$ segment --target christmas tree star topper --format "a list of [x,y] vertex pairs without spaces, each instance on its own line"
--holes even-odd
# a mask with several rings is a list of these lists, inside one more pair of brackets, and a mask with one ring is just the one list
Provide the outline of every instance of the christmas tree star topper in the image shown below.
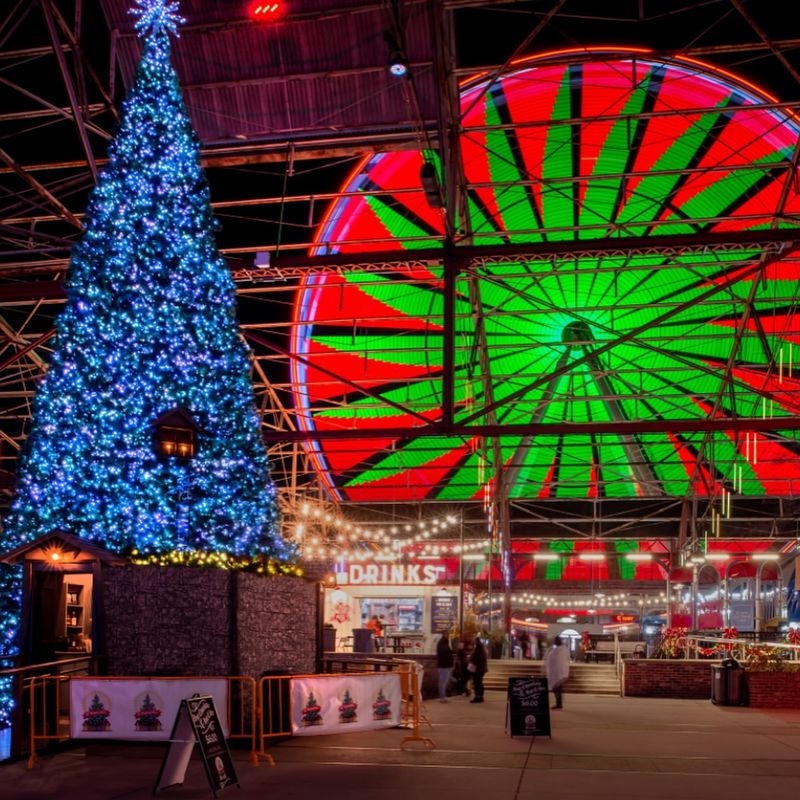
[[138,6],[131,9],[129,13],[138,16],[135,26],[140,36],[147,36],[150,32],[155,33],[162,31],[173,34],[178,37],[178,26],[186,22],[185,18],[178,14],[179,4],[178,0],[137,0]]

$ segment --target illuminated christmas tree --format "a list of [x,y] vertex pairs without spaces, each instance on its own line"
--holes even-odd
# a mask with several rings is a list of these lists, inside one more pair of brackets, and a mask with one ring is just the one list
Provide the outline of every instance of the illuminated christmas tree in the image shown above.
[[[291,559],[293,552],[278,536],[275,494],[249,376],[249,352],[237,328],[233,280],[216,246],[207,184],[199,162],[199,144],[188,117],[170,58],[169,35],[178,29],[177,3],[166,0],[139,0],[137,28],[145,43],[134,84],[124,104],[120,126],[86,213],[86,231],[74,250],[66,281],[67,303],[57,322],[57,339],[49,369],[38,389],[30,434],[20,468],[16,497],[0,540],[0,549],[8,550],[58,528],[117,552],[162,553],[178,550]],[[0,656],[13,653],[19,608],[19,573],[6,567],[0,576]],[[189,420],[173,441],[164,441],[156,421]]]

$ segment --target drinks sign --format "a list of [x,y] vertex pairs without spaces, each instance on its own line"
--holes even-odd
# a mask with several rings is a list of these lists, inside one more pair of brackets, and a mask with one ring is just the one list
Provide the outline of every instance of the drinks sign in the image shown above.
[[348,571],[339,582],[354,585],[390,584],[401,585],[431,585],[436,584],[443,567],[431,564],[348,564]]

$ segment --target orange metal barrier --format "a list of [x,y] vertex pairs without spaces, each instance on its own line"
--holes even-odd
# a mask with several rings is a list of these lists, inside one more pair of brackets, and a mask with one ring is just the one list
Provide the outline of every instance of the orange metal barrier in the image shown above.
[[[258,681],[258,707],[260,721],[257,738],[258,747],[256,755],[274,765],[274,758],[264,750],[267,740],[292,735],[290,700],[290,680],[298,678],[310,678],[317,679],[341,678],[341,673],[325,673],[321,674],[265,676]],[[404,738],[401,743],[401,748],[406,742],[421,741],[431,748],[435,746],[431,739],[419,735],[419,725],[422,720],[419,678],[416,669],[416,662],[411,661],[389,660],[384,661],[376,659],[359,663],[355,672],[372,672],[384,666],[387,671],[399,673],[402,697],[401,712],[401,723],[412,728],[412,735]]]
[[[250,762],[256,765],[261,757],[274,766],[274,760],[265,750],[267,739],[292,736],[289,682],[294,678],[341,678],[341,673],[265,676],[256,683],[255,679],[245,676],[216,677],[212,676],[152,677],[158,680],[182,681],[187,679],[226,680],[228,685],[226,712],[229,738],[250,741]],[[30,724],[28,768],[32,768],[38,758],[37,751],[50,742],[70,740],[71,731],[70,681],[92,680],[117,681],[147,681],[147,676],[90,676],[46,675],[31,677],[28,712]],[[412,733],[401,741],[401,747],[410,742],[421,742],[431,748],[435,746],[432,739],[419,735],[420,724],[427,721],[422,713],[419,677],[415,662],[396,660],[381,661],[377,659],[363,664],[358,671],[367,672],[384,669],[399,674],[402,694],[401,723],[411,728]]]
[[411,727],[412,733],[401,740],[400,747],[402,748],[409,742],[420,742],[430,749],[435,747],[433,740],[428,737],[421,736],[419,731],[422,720],[430,725],[429,721],[423,718],[421,707],[422,703],[421,696],[421,689],[419,681],[419,673],[416,668],[416,662],[409,662],[407,671],[401,672],[401,687],[403,693],[405,712],[405,720]]
[[[95,680],[112,681],[147,681],[149,677],[137,676],[91,676],[81,677],[57,675],[31,677],[29,710],[30,732],[30,755],[27,767],[32,768],[38,758],[36,750],[53,741],[68,741],[71,732],[70,681]],[[256,684],[255,679],[247,676],[186,676],[170,677],[152,676],[159,681],[206,680],[226,680],[228,685],[226,714],[228,730],[228,739],[250,740],[250,761],[257,764],[256,741],[258,714]]]

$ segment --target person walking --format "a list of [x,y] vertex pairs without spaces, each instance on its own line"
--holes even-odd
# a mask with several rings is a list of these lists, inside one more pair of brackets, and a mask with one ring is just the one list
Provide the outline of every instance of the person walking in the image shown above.
[[563,709],[562,701],[563,685],[569,677],[570,663],[570,654],[561,637],[556,636],[552,647],[548,650],[544,662],[545,674],[548,680],[549,686],[555,697],[554,709]]
[[484,703],[484,686],[483,684],[484,676],[488,670],[488,660],[486,650],[480,637],[476,637],[474,649],[469,661],[468,670],[471,674],[473,679],[474,698],[469,702],[474,703]]
[[440,702],[447,702],[447,687],[453,670],[454,658],[450,645],[447,632],[442,630],[441,638],[438,643],[436,652],[438,673],[438,690]]

